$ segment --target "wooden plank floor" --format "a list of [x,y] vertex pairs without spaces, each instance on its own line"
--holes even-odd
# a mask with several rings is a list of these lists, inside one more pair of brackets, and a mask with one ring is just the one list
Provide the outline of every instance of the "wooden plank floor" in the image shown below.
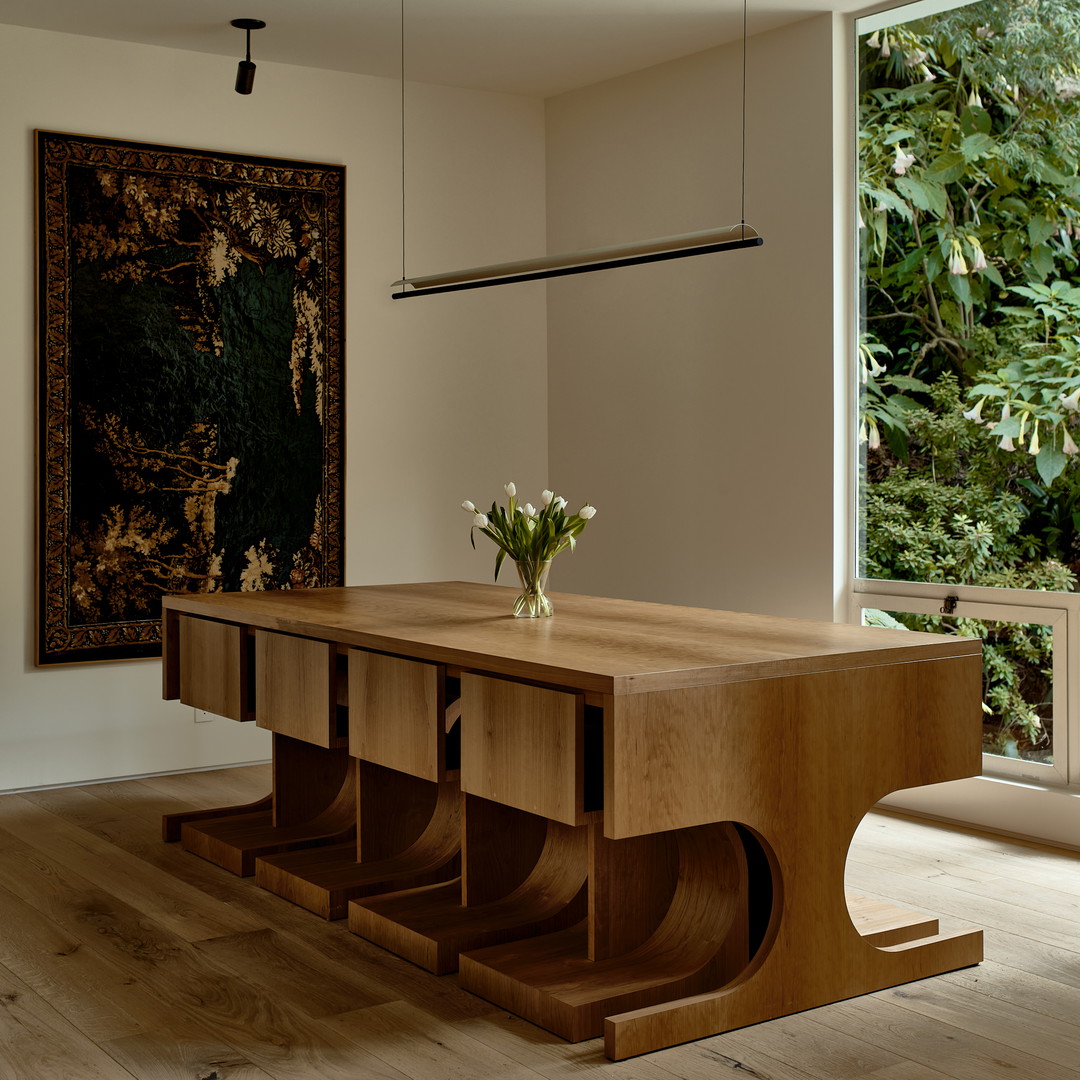
[[0,796],[0,1080],[556,1080],[590,1072],[611,1080],[750,1080],[1076,1080],[1080,1075],[1080,855],[882,815],[865,819],[849,859],[848,884],[855,891],[940,916],[943,929],[980,925],[986,932],[986,961],[980,966],[616,1064],[605,1060],[600,1039],[573,1046],[460,990],[453,976],[437,978],[348,934],[343,922],[328,923],[160,840],[160,815],[167,811],[250,801],[268,790],[269,768],[255,767]]

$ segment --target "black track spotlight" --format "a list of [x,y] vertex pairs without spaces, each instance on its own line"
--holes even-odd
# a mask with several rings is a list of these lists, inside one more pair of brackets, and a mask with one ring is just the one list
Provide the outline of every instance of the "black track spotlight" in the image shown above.
[[251,94],[253,87],[256,66],[251,60],[251,31],[264,28],[266,24],[263,20],[245,18],[231,20],[232,26],[246,31],[246,58],[238,63],[235,87],[237,93],[245,95]]

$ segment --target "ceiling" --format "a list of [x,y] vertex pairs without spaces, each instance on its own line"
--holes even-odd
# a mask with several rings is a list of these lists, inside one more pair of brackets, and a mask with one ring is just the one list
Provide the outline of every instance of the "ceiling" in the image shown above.
[[[405,72],[411,80],[480,89],[548,96],[683,56],[738,38],[742,31],[742,0],[405,0]],[[0,0],[0,23],[242,58],[245,33],[228,25],[232,18],[260,18],[268,27],[252,33],[252,59],[397,78],[401,70],[401,0],[19,0]],[[753,34],[827,10],[858,10],[867,0],[748,0],[748,31]]]

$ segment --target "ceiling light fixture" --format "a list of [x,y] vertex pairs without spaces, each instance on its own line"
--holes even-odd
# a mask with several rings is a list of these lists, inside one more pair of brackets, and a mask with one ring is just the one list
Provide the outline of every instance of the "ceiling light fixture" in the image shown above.
[[745,221],[747,0],[743,0],[742,23],[741,124],[741,191],[740,224],[605,248],[587,250],[409,278],[405,271],[405,128],[404,0],[400,0],[401,14],[401,64],[402,260],[401,278],[393,284],[392,298],[397,299],[586,273],[626,266],[700,255],[761,245],[764,239]]
[[264,29],[266,25],[265,21],[249,18],[231,19],[232,26],[246,31],[246,60],[239,60],[235,84],[235,91],[239,94],[248,95],[252,92],[256,66],[251,60],[251,30]]

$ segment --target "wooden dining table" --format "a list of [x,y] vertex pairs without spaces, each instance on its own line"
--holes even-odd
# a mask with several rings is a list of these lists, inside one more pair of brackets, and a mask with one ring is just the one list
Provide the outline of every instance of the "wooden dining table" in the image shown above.
[[603,1036],[606,1056],[617,1060],[978,963],[982,957],[981,930],[940,931],[936,919],[845,891],[845,862],[855,828],[878,800],[895,790],[977,775],[981,768],[981,644],[977,639],[556,593],[552,618],[513,617],[513,589],[490,585],[438,582],[302,590],[171,595],[163,603],[165,697],[273,732],[273,789],[258,803],[167,816],[164,837],[324,917],[347,919],[350,930],[442,976],[455,971],[461,986],[569,1040]]

